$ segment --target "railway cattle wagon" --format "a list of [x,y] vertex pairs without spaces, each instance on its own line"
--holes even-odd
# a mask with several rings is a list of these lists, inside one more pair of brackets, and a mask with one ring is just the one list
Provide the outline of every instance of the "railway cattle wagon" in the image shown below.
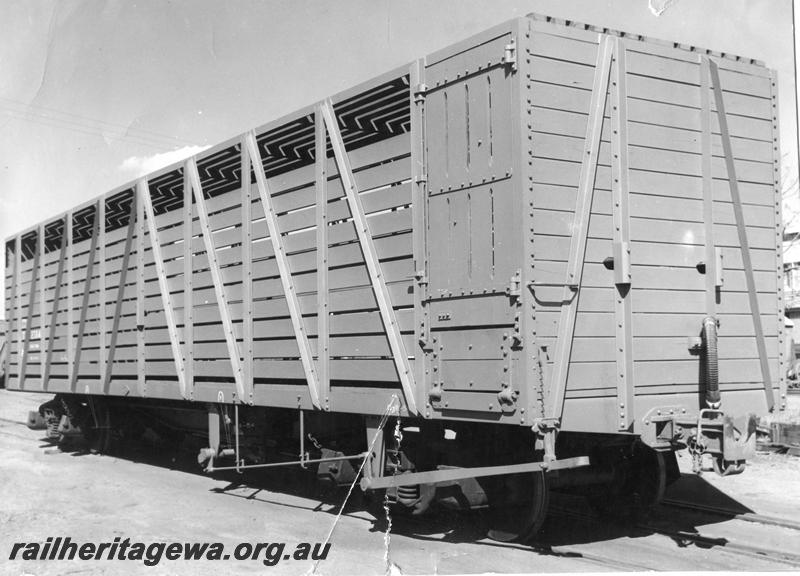
[[321,480],[342,484],[356,481],[419,514],[430,506],[489,506],[500,523],[508,506],[518,511],[513,525],[497,527],[496,536],[532,534],[543,520],[549,489],[579,489],[601,505],[626,499],[643,506],[657,501],[675,471],[674,450],[689,447],[697,467],[712,466],[722,474],[740,472],[755,443],[755,415],[785,408],[780,186],[776,74],[754,60],[577,23],[530,15],[496,27],[153,173],[6,240],[7,387],[58,395],[41,408],[55,435],[78,429],[101,446],[136,429],[137,415],[148,411],[199,445],[199,458],[209,470],[313,463]]

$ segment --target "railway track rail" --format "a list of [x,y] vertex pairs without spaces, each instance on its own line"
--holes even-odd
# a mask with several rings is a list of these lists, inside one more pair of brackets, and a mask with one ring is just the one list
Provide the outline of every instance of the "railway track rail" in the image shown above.
[[666,536],[672,539],[682,547],[692,544],[699,547],[709,548],[714,547],[722,547],[725,551],[749,557],[769,560],[790,565],[794,567],[800,567],[800,555],[775,549],[733,541],[724,537],[715,537],[702,534],[698,532],[692,532],[681,530],[674,530],[663,528],[649,524],[639,524],[640,528]]
[[[716,548],[730,555],[739,556],[790,566],[794,568],[800,567],[800,555],[785,551],[761,546],[697,531],[679,529],[668,520],[664,522],[650,522],[628,523],[620,519],[607,520],[593,513],[577,510],[571,506],[550,506],[551,517],[565,518],[601,526],[615,525],[631,538],[638,538],[643,533],[659,535],[670,539],[681,549],[693,546],[700,549]],[[544,541],[527,544],[515,542],[501,542],[485,539],[478,542],[482,545],[514,549],[527,549],[537,554],[574,558],[617,571],[640,571],[663,570],[664,555],[673,548],[665,549],[663,544],[641,540],[641,545],[653,547],[653,562],[632,561],[566,544],[557,544]],[[755,514],[737,515],[722,509],[704,506],[692,507],[695,512],[723,516],[748,522],[799,530],[800,524],[789,520]],[[434,524],[444,533],[448,532],[447,521],[441,520],[424,520],[403,515],[402,519],[394,518],[395,528],[412,529],[416,526],[425,526],[429,529]],[[414,538],[434,541],[440,539],[426,535],[414,534]],[[682,503],[686,509],[691,508],[691,503]],[[612,540],[603,544],[613,547]],[[567,525],[564,530],[570,531]]]
[[[759,545],[740,539],[710,534],[700,530],[687,530],[676,527],[674,511],[657,520],[631,524],[619,519],[607,520],[590,511],[583,510],[578,501],[572,503],[571,498],[563,505],[551,506],[550,514],[600,526],[612,523],[634,539],[643,533],[660,535],[669,538],[680,548],[692,546],[702,549],[716,548],[727,553],[786,565],[800,569],[800,554]],[[483,539],[478,541],[482,545],[498,547],[530,550],[536,554],[579,559],[596,566],[602,566],[617,571],[637,571],[661,569],[658,552],[665,552],[663,545],[641,542],[654,548],[653,563],[621,559],[612,555],[583,549],[579,546],[542,542],[531,545],[516,543],[504,543]],[[800,522],[789,519],[733,510],[727,508],[666,498],[661,504],[662,508],[669,508],[697,514],[796,531],[800,531]],[[404,516],[399,524],[414,533],[414,538],[434,541],[440,538],[415,533],[414,526],[422,526],[429,530],[434,523],[444,534],[448,532],[448,522],[441,518],[429,518],[425,520]],[[14,429],[27,423],[16,419],[0,418],[0,434],[29,439],[27,434],[16,434]],[[753,533],[742,529],[743,534]]]
[[[485,538],[475,540],[477,545],[510,550],[521,550],[544,556],[560,557],[581,560],[591,565],[604,567],[616,571],[648,571],[660,569],[657,563],[650,564],[621,559],[604,554],[577,548],[570,545],[554,545],[543,543],[501,542]],[[444,534],[449,532],[453,524],[452,519],[446,520],[438,516],[423,518],[404,515],[392,517],[394,529],[400,533],[413,532],[413,539],[435,542],[447,539],[414,532],[415,528],[429,531],[432,527]],[[460,517],[464,514],[472,516],[470,512],[455,513],[465,523],[470,523],[469,519]]]
[[[648,521],[630,524],[620,519],[607,520],[596,515],[565,508],[551,506],[551,512],[556,512],[560,515],[598,524],[612,523],[622,527],[627,531],[641,531],[660,535],[670,538],[682,549],[692,545],[706,549],[717,547],[730,554],[770,561],[795,567],[800,567],[800,554],[744,542],[726,537],[709,535],[696,530],[686,530],[675,528],[673,520],[669,519],[660,522]],[[675,502],[676,506],[700,513],[726,517],[747,522],[780,527],[800,531],[800,523],[789,520],[754,514],[737,514],[718,508],[675,501],[668,501],[668,506]],[[661,569],[657,565],[648,569]]]
[[669,499],[666,499],[661,502],[662,506],[696,511],[753,523],[782,527],[800,531],[800,522],[788,519],[749,512],[742,513],[728,509],[702,504]]

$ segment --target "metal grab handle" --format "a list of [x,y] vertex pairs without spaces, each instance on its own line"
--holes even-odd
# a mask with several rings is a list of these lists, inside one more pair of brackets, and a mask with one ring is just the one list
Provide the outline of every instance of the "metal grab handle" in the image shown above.
[[[561,306],[569,304],[574,300],[578,293],[580,288],[578,284],[562,283],[547,283],[529,282],[527,286],[537,303],[547,306]],[[572,291],[571,297],[567,299],[548,301],[550,300],[541,300],[536,296],[535,289],[541,287],[548,287],[567,288]]]

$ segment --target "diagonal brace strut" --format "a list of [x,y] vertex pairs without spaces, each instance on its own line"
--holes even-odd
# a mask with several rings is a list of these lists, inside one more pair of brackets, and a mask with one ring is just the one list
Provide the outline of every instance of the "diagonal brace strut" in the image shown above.
[[382,272],[376,249],[369,228],[348,157],[330,100],[326,100],[320,106],[333,150],[337,167],[367,268],[376,300],[378,305],[405,398],[407,409],[410,414],[416,414],[418,410],[414,394],[415,388],[414,377],[410,367],[408,357],[401,335],[400,330]]

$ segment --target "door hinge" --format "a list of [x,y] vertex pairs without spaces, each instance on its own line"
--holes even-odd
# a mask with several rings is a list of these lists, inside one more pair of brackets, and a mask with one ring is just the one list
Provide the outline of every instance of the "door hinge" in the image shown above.
[[504,53],[502,61],[505,66],[509,66],[511,68],[512,72],[516,72],[517,68],[517,52],[516,39],[512,38],[510,42],[504,46]]
[[428,89],[427,84],[421,83],[416,85],[413,92],[414,98],[414,103],[425,102],[426,94]]
[[515,274],[510,279],[510,281],[505,291],[507,296],[512,299],[518,299],[521,295],[521,273],[518,269]]

